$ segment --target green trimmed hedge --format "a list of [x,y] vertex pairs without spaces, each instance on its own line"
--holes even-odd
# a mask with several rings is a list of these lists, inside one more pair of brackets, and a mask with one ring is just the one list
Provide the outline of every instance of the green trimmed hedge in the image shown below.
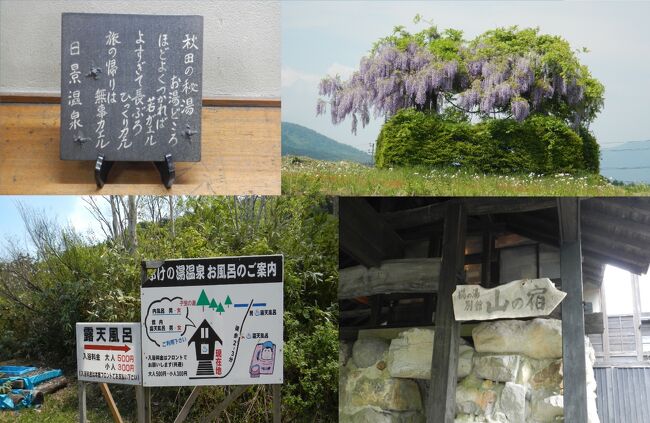
[[464,122],[445,120],[439,116],[410,109],[400,111],[384,124],[377,141],[375,161],[377,167],[406,166],[421,165],[433,167],[455,166],[488,173],[526,172],[551,173],[585,171],[599,173],[599,149],[595,137],[587,130],[581,127],[577,134],[561,120],[550,116],[532,116],[520,123],[510,119],[493,119],[475,124]]

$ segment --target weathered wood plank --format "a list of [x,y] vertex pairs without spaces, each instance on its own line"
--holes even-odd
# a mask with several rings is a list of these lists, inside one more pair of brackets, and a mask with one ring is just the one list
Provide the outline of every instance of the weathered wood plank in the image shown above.
[[195,386],[175,419],[173,423],[180,423],[184,422],[188,415],[199,394],[203,388],[202,386]]
[[430,224],[442,220],[444,216],[446,204],[453,202],[463,202],[468,215],[482,215],[500,213],[511,213],[531,211],[543,209],[552,208],[556,206],[556,202],[554,198],[537,197],[533,198],[521,198],[514,197],[510,198],[499,198],[497,202],[492,198],[478,198],[456,199],[416,208],[395,212],[381,214],[396,230],[410,227]]
[[[602,311],[597,313],[584,313],[585,330],[585,334],[602,334],[604,331],[605,320]],[[562,318],[561,306],[552,311],[554,312],[548,317],[561,320]]]
[[367,267],[379,266],[382,260],[389,258],[399,258],[403,255],[404,243],[397,233],[389,226],[377,211],[371,207],[364,198],[341,197],[339,208],[339,230],[340,248],[358,262]]
[[458,352],[460,335],[460,324],[455,320],[453,311],[452,296],[459,279],[463,272],[467,217],[463,204],[458,202],[448,204],[445,214],[443,240],[443,254],[441,266],[439,290],[437,297],[437,303],[435,320],[436,326],[432,359],[431,376],[431,383],[427,400],[429,413],[427,417],[427,423],[453,423],[456,411],[455,400],[457,377]]
[[562,304],[563,358],[564,392],[564,421],[575,423],[587,423],[586,363],[584,338],[585,334],[585,323],[584,319],[580,229],[580,206],[578,198],[558,198],[558,213],[560,225],[561,245],[560,249],[562,288],[567,294]]
[[[599,210],[607,214],[621,215],[626,214],[628,219],[643,223],[650,217],[650,198],[642,197],[622,197],[620,198],[611,199],[605,198],[589,198],[585,203],[585,209],[594,210],[592,209]],[[640,216],[634,216],[629,213],[635,213]]]
[[399,259],[382,261],[378,267],[367,268],[363,266],[355,266],[339,270],[338,298],[344,299],[381,294],[400,293],[430,293],[437,292],[440,269],[440,258],[413,258],[411,259]]
[[281,384],[272,384],[273,407],[273,423],[281,423]]
[[618,218],[614,215],[604,213],[598,209],[591,207],[586,207],[581,213],[581,223],[587,227],[598,227],[608,232],[612,232],[616,233],[618,226],[618,231],[625,229],[630,235],[643,240],[650,239],[650,225],[627,219]]
[[221,413],[228,408],[229,405],[241,395],[244,391],[250,387],[250,385],[240,385],[232,387],[230,392],[222,402],[217,405],[213,411],[212,411],[206,416],[201,419],[201,423],[207,423],[213,421],[215,418],[218,422]]
[[[202,99],[202,107],[264,107],[281,108],[281,100],[277,98],[259,98],[229,97],[207,98]],[[0,95],[0,103],[22,103],[45,104],[61,104],[61,96],[37,94],[10,94],[8,95]]]
[[115,423],[123,423],[123,420],[115,402],[108,386],[106,383],[100,383],[100,389],[103,396],[107,404],[112,416]]
[[261,194],[280,195],[281,152],[280,141],[280,108],[258,107],[253,108],[235,107],[203,108],[202,116],[202,161],[194,163],[176,163],[176,181],[171,189],[167,190],[162,184],[158,172],[152,163],[140,162],[118,162],[112,167],[107,184],[100,190],[96,188],[94,177],[94,161],[60,161],[59,142],[59,105],[11,104],[0,104],[0,194],[97,194],[208,195]]

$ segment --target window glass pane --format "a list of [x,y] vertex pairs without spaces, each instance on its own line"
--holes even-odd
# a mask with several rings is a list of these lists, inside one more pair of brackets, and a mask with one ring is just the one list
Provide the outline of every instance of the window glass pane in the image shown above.
[[605,291],[607,314],[611,316],[618,315],[625,315],[633,313],[633,293],[630,273],[624,270],[608,265],[605,270],[603,286]]

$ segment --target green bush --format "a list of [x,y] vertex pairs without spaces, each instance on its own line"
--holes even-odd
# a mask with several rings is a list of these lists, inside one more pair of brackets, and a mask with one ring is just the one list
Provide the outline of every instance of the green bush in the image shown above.
[[377,141],[375,160],[377,167],[404,166],[459,167],[486,173],[530,172],[543,173],[577,172],[582,171],[599,172],[599,153],[597,141],[587,129],[581,127],[577,134],[559,118],[537,115],[519,123],[511,119],[492,119],[474,124],[457,119],[447,120],[436,115],[417,111],[413,109],[403,109],[384,124]]

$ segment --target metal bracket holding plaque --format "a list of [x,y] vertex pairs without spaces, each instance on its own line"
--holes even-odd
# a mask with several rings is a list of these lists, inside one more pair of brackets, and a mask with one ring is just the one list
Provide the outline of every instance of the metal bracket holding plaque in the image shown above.
[[105,184],[112,165],[118,161],[153,161],[165,186],[170,189],[175,179],[175,162],[195,162],[201,159],[201,129],[203,16],[182,16],[64,13],[62,17],[61,72],[61,135],[60,148],[62,160],[95,160],[95,180],[99,189]]

